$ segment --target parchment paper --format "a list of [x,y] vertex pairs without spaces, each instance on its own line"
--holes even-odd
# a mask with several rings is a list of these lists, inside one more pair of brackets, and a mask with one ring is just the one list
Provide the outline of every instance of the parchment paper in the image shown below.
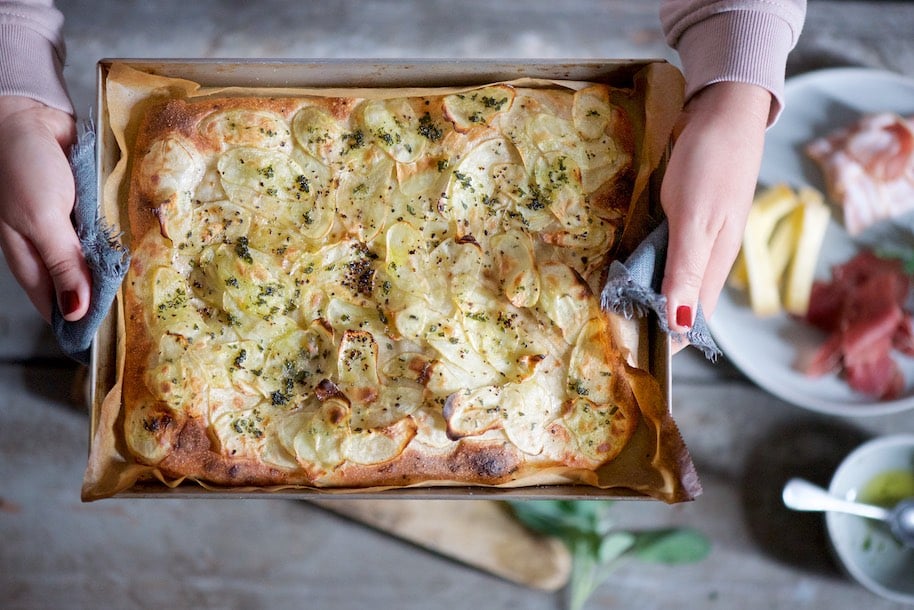
[[[629,444],[618,457],[592,472],[565,468],[546,470],[541,475],[498,487],[507,491],[541,485],[566,485],[570,495],[586,494],[602,498],[644,496],[672,502],[694,499],[701,491],[696,472],[670,412],[665,380],[652,378],[651,369],[667,370],[652,363],[644,323],[610,315],[617,344],[625,346],[632,371],[632,387],[643,416]],[[109,126],[118,150],[102,150],[102,156],[117,156],[117,162],[102,184],[101,213],[115,227],[126,227],[126,191],[131,162],[130,151],[139,121],[147,108],[165,98],[195,98],[219,96],[314,96],[380,98],[447,94],[494,83],[480,83],[472,87],[398,88],[387,89],[206,87],[191,81],[146,73],[117,62],[110,67],[103,89],[107,114],[100,124]],[[629,94],[613,101],[624,105],[635,120],[635,132],[645,135],[637,141],[635,190],[617,255],[627,252],[658,222],[656,195],[657,178],[669,146],[672,128],[682,104],[682,79],[678,70],[665,62],[647,62],[629,85]],[[188,483],[182,479],[167,479],[156,468],[136,463],[124,445],[121,409],[121,377],[124,361],[123,302],[119,296],[111,313],[114,345],[98,350],[97,368],[108,369],[114,359],[115,378],[110,388],[105,388],[92,406],[92,434],[89,459],[83,486],[83,500],[93,500],[127,492],[140,485],[145,493],[151,488],[144,483],[154,479],[162,483],[161,489],[179,489]],[[294,486],[218,488],[198,482],[201,487],[221,494],[244,495],[306,493],[343,494],[382,492],[385,488],[315,488]],[[506,82],[514,86],[582,88],[590,83],[533,78],[524,78]],[[434,481],[421,486],[466,486],[457,481]]]

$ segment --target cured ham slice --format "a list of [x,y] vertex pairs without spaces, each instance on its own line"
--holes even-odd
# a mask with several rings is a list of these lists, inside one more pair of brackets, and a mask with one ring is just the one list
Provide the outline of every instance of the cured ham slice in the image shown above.
[[805,372],[814,377],[838,370],[854,390],[884,400],[897,398],[904,389],[905,380],[892,354],[894,348],[906,353],[914,352],[914,338],[911,315],[903,308],[912,283],[899,260],[879,258],[869,250],[863,250],[844,264],[833,267],[831,281],[819,281],[814,284],[805,321],[829,333],[829,337],[805,367]]
[[879,113],[865,116],[852,125],[810,142],[806,148],[807,155],[819,165],[825,180],[827,193],[833,202],[840,205],[843,211],[845,228],[852,235],[857,235],[869,226],[884,219],[896,217],[914,209],[914,118],[905,118],[893,113]]

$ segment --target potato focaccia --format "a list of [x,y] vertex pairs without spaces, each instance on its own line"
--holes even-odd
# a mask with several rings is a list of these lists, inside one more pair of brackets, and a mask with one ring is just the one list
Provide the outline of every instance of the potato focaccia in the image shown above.
[[594,472],[623,452],[642,418],[633,384],[645,374],[629,365],[595,294],[631,203],[635,146],[631,117],[613,101],[614,89],[597,84],[578,90],[494,85],[452,94],[366,99],[351,97],[231,97],[167,100],[150,108],[137,128],[127,211],[134,259],[124,288],[126,357],[123,378],[123,423],[126,446],[139,463],[150,465],[164,476],[227,486],[385,487],[424,484],[522,485],[526,482],[595,482]]

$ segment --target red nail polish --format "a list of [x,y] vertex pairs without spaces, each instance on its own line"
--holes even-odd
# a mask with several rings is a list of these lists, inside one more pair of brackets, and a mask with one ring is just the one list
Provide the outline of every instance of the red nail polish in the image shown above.
[[78,294],[76,291],[65,291],[61,294],[60,303],[61,310],[64,316],[70,315],[78,310],[80,306],[80,302]]
[[692,317],[691,308],[686,305],[680,305],[676,310],[676,321],[677,325],[689,328],[692,326]]

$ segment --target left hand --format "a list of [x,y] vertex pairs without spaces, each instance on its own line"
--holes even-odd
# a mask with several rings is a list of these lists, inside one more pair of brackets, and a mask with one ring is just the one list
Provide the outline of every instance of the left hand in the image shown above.
[[710,85],[695,95],[684,108],[678,124],[672,152],[661,188],[661,203],[668,219],[670,234],[662,291],[667,298],[667,313],[670,329],[682,333],[692,326],[699,302],[707,319],[713,313],[729,272],[739,250],[747,217],[756,188],[771,104],[771,94],[763,88],[748,84],[725,82]]

